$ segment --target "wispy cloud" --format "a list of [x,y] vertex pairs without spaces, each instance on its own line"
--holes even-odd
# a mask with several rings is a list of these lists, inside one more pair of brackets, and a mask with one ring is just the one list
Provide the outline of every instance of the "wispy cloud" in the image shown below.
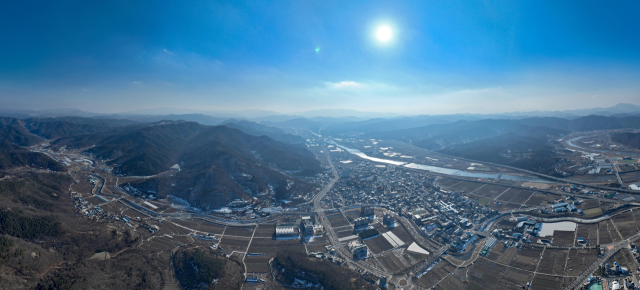
[[366,85],[352,81],[343,81],[341,82],[332,83],[330,82],[326,83],[329,88],[337,89],[354,88],[363,87]]
[[133,84],[140,84],[143,82],[139,81],[133,81]]
[[163,49],[164,52],[168,54],[172,55],[174,54],[166,49]]

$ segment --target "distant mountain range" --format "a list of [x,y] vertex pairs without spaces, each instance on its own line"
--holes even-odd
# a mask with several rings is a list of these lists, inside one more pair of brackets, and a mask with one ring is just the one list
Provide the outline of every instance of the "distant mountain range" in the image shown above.
[[[194,121],[209,125],[229,119],[245,119],[258,122],[266,121],[275,122],[280,122],[300,118],[314,119],[324,117],[328,120],[316,119],[324,123],[331,119],[339,119],[343,122],[356,122],[379,118],[386,119],[407,118],[436,117],[443,120],[454,121],[462,120],[499,119],[515,119],[533,117],[558,117],[570,119],[591,115],[609,116],[628,115],[640,115],[640,105],[621,103],[607,108],[599,108],[568,110],[512,112],[497,114],[459,114],[437,115],[405,114],[382,112],[371,112],[343,109],[322,109],[302,112],[288,113],[282,113],[264,110],[203,110],[172,108],[147,109],[111,114],[94,113],[71,108],[65,109],[31,110],[0,109],[0,116],[20,118],[66,117],[70,116],[83,117],[99,117],[115,119],[124,119],[146,121],[156,121],[165,119]],[[195,120],[191,118],[201,118],[201,120]]]

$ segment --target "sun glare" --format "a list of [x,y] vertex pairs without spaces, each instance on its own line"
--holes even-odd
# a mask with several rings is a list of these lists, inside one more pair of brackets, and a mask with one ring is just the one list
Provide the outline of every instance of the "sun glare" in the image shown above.
[[382,26],[377,29],[376,35],[379,41],[384,42],[386,42],[390,40],[392,36],[392,30],[387,26]]

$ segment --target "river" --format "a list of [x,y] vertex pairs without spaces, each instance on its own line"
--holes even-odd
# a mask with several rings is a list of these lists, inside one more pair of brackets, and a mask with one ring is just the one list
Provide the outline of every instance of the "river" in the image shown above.
[[407,168],[421,170],[443,174],[455,176],[478,178],[512,180],[533,182],[546,183],[553,183],[553,181],[534,176],[533,176],[498,174],[478,173],[469,172],[461,170],[427,165],[404,162],[374,157],[369,156],[359,150],[346,147],[338,144],[334,141],[333,143],[337,146],[351,154],[355,155],[361,158],[380,163],[390,164],[397,166],[402,166]]
[[573,141],[577,141],[578,140],[586,137],[588,136],[579,136],[581,137],[576,137],[571,139],[567,141],[567,145],[568,145],[575,148],[592,152],[607,153],[612,153],[622,155],[640,156],[640,154],[625,152],[618,152],[614,151],[602,150],[593,149],[589,148],[589,149],[578,146],[574,144],[573,145]]

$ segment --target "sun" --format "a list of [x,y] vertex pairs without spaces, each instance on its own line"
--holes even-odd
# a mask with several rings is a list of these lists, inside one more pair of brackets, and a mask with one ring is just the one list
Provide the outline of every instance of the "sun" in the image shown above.
[[387,26],[379,26],[376,32],[376,36],[380,42],[386,42],[390,40],[393,34],[392,29]]

